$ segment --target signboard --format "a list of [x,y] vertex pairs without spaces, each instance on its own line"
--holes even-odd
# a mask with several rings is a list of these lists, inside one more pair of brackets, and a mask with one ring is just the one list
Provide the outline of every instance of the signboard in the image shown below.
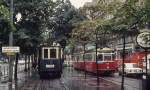
[[150,32],[143,32],[139,34],[136,39],[138,45],[142,47],[143,48],[150,48]]
[[7,46],[9,47],[2,47],[2,53],[16,53],[20,52],[20,47],[11,47]]

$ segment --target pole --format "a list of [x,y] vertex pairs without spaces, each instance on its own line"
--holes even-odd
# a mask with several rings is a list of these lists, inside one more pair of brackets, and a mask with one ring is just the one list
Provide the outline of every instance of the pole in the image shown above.
[[[9,79],[9,82],[12,82],[13,70],[13,59],[10,55],[9,58],[9,77],[8,75]],[[10,3],[10,18],[11,20],[10,21],[12,26],[13,24],[13,0],[11,0]],[[13,46],[13,31],[11,29],[9,36],[9,46]]]
[[85,45],[84,43],[83,48],[84,48],[83,57],[84,65],[85,71],[84,75],[85,73],[85,80],[86,78],[86,69],[85,56]]
[[97,84],[98,86],[100,82],[99,81],[99,72],[98,68],[99,70],[98,65],[97,52],[97,40],[98,42],[97,37],[98,39],[97,34],[96,32],[96,44],[95,42],[96,46],[95,49],[96,47],[96,66],[97,78]]
[[145,70],[146,68],[146,74],[145,72],[146,76],[146,81],[145,85],[146,89],[148,89],[147,82],[148,84],[148,79],[147,81],[148,77],[148,73],[147,70],[148,72],[147,65],[147,49],[145,49],[145,56],[146,66]]
[[125,75],[124,71],[125,65],[124,67],[125,55],[125,42],[126,44],[125,39],[125,32],[123,35],[123,53],[122,57],[123,55],[122,68],[122,79],[121,86],[121,90],[124,90],[124,73]]

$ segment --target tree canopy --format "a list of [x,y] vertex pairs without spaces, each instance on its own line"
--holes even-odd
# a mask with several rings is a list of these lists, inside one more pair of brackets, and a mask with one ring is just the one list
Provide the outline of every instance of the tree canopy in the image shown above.
[[[149,20],[150,13],[149,15],[150,6],[149,3],[150,1],[148,0],[141,1],[139,0],[127,0],[124,2],[123,2],[119,0],[115,0],[107,1],[99,0],[99,1],[97,4],[87,5],[82,8],[81,9],[81,13],[82,13],[88,18],[84,21],[79,23],[78,24],[74,30],[75,34],[73,32],[73,39],[77,39],[82,37],[80,36],[82,33],[82,36],[86,36],[86,38],[91,38],[92,33],[95,34],[95,32],[100,32],[96,34],[106,34],[103,32],[108,32],[109,35],[110,33],[112,37],[107,37],[108,36],[106,35],[101,35],[106,37],[103,37],[103,40],[108,41],[105,39],[110,39],[114,36],[113,34],[121,36],[124,33],[132,34],[136,34],[138,33],[140,29],[147,27],[145,26],[149,27],[150,23],[149,22],[150,18]],[[88,39],[87,41],[89,41]],[[88,34],[89,33],[91,34]]]
[[[71,33],[73,28],[75,27],[75,23],[79,22],[77,21],[81,21],[85,18],[78,12],[78,10],[72,6],[69,0],[14,0],[14,22],[12,26],[9,19],[10,17],[10,13],[9,8],[10,2],[6,0],[7,1],[1,1],[0,4],[0,29],[0,38],[2,43],[6,42],[6,46],[8,43],[8,37],[10,30],[15,27],[17,29],[14,31],[14,45],[20,46],[21,48],[21,52],[24,53],[31,53],[35,52],[36,48],[40,46],[39,45],[45,42],[48,43],[57,42],[64,46],[66,45],[67,39],[71,37],[70,33]],[[17,21],[16,16],[18,13],[21,14],[21,20],[19,21]]]

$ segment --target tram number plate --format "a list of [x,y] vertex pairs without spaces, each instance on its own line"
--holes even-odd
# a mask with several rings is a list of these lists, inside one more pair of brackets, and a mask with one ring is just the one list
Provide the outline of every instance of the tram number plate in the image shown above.
[[47,65],[46,63],[46,68],[54,68],[54,65]]

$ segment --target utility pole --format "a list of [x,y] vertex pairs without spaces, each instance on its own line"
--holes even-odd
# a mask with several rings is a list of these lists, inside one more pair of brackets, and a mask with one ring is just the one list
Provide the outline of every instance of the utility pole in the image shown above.
[[[9,56],[9,75],[8,73],[9,77],[8,75],[9,79],[9,82],[12,82],[13,70],[13,60],[12,56]],[[13,24],[13,0],[10,0],[10,22],[12,26]],[[9,36],[9,46],[13,46],[13,31],[11,29]]]
[[125,36],[125,32],[123,32],[123,52],[122,59],[123,57],[122,64],[122,77],[121,86],[121,90],[124,90],[124,75],[125,75],[124,71],[125,65],[124,67],[125,55],[125,49],[126,41]]

